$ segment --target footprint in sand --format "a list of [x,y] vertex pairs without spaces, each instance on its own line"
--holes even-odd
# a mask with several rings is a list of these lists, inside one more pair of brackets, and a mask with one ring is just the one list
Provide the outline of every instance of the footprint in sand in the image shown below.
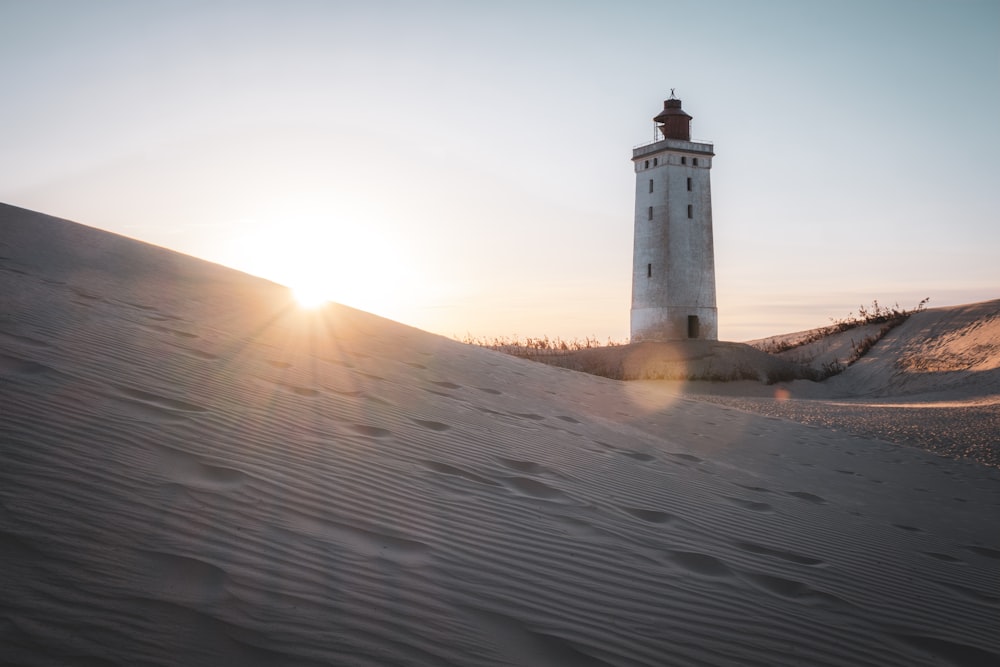
[[218,355],[195,348],[193,348],[167,341],[166,344],[177,349],[181,350],[181,352],[189,356],[204,360],[209,360],[213,361],[219,359]]
[[319,396],[321,392],[312,388],[303,387],[281,382],[273,382],[274,385],[284,390],[299,396],[306,397],[310,397],[310,398]]
[[756,492],[765,493],[771,493],[771,490],[763,487],[738,484],[734,485],[747,490]]
[[447,464],[434,461],[424,461],[423,464],[432,471],[439,474],[462,478],[480,484],[492,486],[501,486],[498,482],[479,475],[475,473]]
[[501,395],[504,393],[495,389],[489,388],[477,387],[478,390],[489,394],[496,395]]
[[40,363],[11,356],[0,354],[0,375],[20,375],[24,376],[41,375],[48,373],[53,372],[53,369]]
[[817,590],[803,582],[776,576],[756,573],[745,573],[741,576],[751,583],[767,592],[777,596],[808,604],[823,604],[841,606],[848,606],[847,602],[837,596]]
[[820,559],[806,556],[782,549],[777,549],[749,542],[736,542],[733,546],[746,552],[767,556],[798,564],[812,566],[822,565],[824,561]]
[[447,424],[431,420],[411,419],[412,422],[424,428],[435,431],[440,432],[449,430],[451,426]]
[[338,389],[326,386],[324,386],[324,390],[325,389],[337,395],[352,398],[357,398],[365,396],[364,392],[357,390]]
[[655,457],[651,455],[639,452],[628,450],[615,450],[619,453],[630,458],[643,462],[647,462],[655,460]]
[[890,524],[894,527],[905,531],[912,532],[924,532],[920,528],[913,526],[902,524]]
[[218,491],[227,491],[243,485],[248,479],[247,475],[240,471],[231,468],[203,463],[196,455],[190,453],[164,446],[158,446],[159,461],[156,469],[176,483],[184,486],[203,490]]
[[71,288],[71,291],[79,297],[87,300],[96,301],[103,301],[104,299],[98,295],[92,294],[82,289],[78,288]]
[[924,635],[911,635],[897,634],[893,636],[898,640],[924,653],[928,653],[951,664],[960,665],[1000,665],[1000,654],[995,653],[971,646],[939,639],[928,637]]
[[196,404],[143,391],[119,386],[112,385],[118,394],[109,396],[112,400],[126,408],[131,416],[143,420],[166,421],[174,421],[186,418],[189,414],[206,413],[208,409]]
[[349,424],[348,428],[363,436],[374,438],[384,438],[392,436],[392,432],[386,429],[369,425],[361,424]]
[[510,459],[499,457],[495,457],[497,461],[506,467],[517,472],[528,474],[547,474],[559,476],[555,471],[545,466],[533,462]]
[[649,523],[660,524],[666,524],[676,520],[675,516],[666,512],[661,511],[627,507],[622,507],[623,510],[634,517]]
[[433,390],[433,389],[424,388],[424,391],[439,396],[447,398],[455,398],[451,393]]
[[35,347],[46,348],[51,347],[51,343],[28,336],[13,333],[5,331],[0,331],[0,336],[6,337],[21,343],[26,343],[31,346]]
[[190,339],[199,338],[197,334],[187,332],[159,325],[141,325],[148,329],[156,332],[169,334],[178,337]]
[[123,304],[131,307],[137,309],[149,312],[157,312],[157,307],[126,301],[122,301]]
[[[17,268],[11,267],[0,267],[0,270],[14,274],[27,276],[32,275],[25,271]],[[66,284],[64,283],[55,283],[58,284]]]
[[769,512],[773,511],[773,507],[767,503],[759,502],[733,497],[723,496],[723,499],[739,507],[753,511],[760,512]]
[[940,581],[934,581],[934,583],[960,596],[973,601],[990,605],[1000,605],[1000,597],[990,595],[985,593],[980,590],[970,588],[956,584]]
[[451,382],[445,381],[432,381],[431,383],[438,386],[448,389],[456,390],[462,388],[462,386]]
[[821,505],[828,503],[824,498],[807,492],[797,491],[788,491],[787,494],[788,495],[801,499],[814,504]]
[[702,463],[703,459],[693,455],[682,453],[671,452],[667,452],[666,455],[674,459],[684,461],[695,463]]
[[522,621],[502,614],[482,609],[468,607],[463,610],[466,616],[478,624],[493,645],[500,651],[505,663],[515,665],[572,665],[576,667],[611,667],[610,663],[595,657],[586,652],[590,648],[583,644],[577,644],[565,638],[552,634],[547,634],[531,628]]
[[148,319],[159,321],[172,321],[189,322],[183,318],[176,316],[157,312],[147,315]]
[[628,457],[641,462],[647,462],[655,460],[654,456],[645,453],[624,449],[619,449],[608,443],[601,441],[593,440],[592,442],[602,449],[589,451],[608,451]]
[[289,528],[297,532],[321,539],[328,543],[340,546],[353,555],[367,559],[374,558],[382,558],[410,566],[427,565],[432,559],[432,554],[428,545],[418,540],[391,534],[387,531],[313,517],[297,516],[289,524]]
[[517,493],[535,498],[553,501],[568,501],[569,499],[563,492],[544,483],[533,479],[521,477],[508,477],[503,480],[506,485]]
[[354,369],[356,367],[354,365],[347,361],[339,359],[327,358],[320,358],[321,361],[344,368],[350,369]]
[[733,576],[733,571],[721,560],[706,554],[695,552],[667,550],[666,554],[669,559],[682,568],[696,574],[713,577],[724,577]]
[[955,563],[962,563],[963,561],[956,557],[947,554],[935,552],[920,552],[924,555],[941,561]]
[[185,604],[195,604],[217,603],[225,597],[228,577],[224,570],[212,564],[196,558],[159,552],[139,550],[137,564],[141,572],[150,579],[150,584],[158,593],[158,597],[174,602]]
[[964,547],[966,549],[981,556],[993,559],[1000,560],[1000,550],[977,546],[968,545]]

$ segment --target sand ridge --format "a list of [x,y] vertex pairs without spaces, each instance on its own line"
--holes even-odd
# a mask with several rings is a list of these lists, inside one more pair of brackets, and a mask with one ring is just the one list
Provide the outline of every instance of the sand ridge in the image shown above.
[[441,338],[335,304],[315,314],[297,310],[282,287],[77,225],[0,205],[0,563],[0,640],[9,664],[492,665],[988,665],[999,661],[1000,579],[1000,471],[893,444],[714,405],[654,383],[623,383],[524,361]]

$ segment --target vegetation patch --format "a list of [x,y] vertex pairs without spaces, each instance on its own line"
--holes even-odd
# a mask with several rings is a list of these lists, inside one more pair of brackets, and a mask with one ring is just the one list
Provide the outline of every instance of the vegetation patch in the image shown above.
[[517,335],[511,336],[475,337],[468,334],[460,342],[486,348],[523,358],[532,359],[542,356],[552,356],[571,353],[576,351],[621,346],[629,343],[615,341],[609,338],[606,342],[602,343],[594,336],[568,341],[564,340],[559,337],[551,338],[547,336],[534,338],[528,337],[523,339]]
[[[620,342],[609,339],[603,343],[595,337],[567,340],[545,336],[532,338],[498,336],[493,338],[466,336],[462,342],[530,360],[619,380],[652,379],[724,382],[749,380],[773,384],[803,379],[819,382],[840,373],[863,356],[890,331],[904,322],[911,314],[924,310],[929,299],[923,299],[915,309],[905,310],[897,304],[891,307],[882,306],[877,300],[840,320],[833,320],[831,325],[807,332],[798,338],[776,337],[749,344],[694,340],[636,343]],[[868,326],[856,342],[853,338],[846,356],[821,363],[810,364],[808,360],[792,361],[778,354],[863,326]]]

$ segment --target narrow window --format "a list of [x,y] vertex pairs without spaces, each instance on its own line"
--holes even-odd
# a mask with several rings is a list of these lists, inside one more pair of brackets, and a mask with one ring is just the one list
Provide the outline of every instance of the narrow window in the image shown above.
[[687,209],[687,215],[688,219],[693,218],[693,205],[688,204]]
[[647,264],[647,277],[651,277],[652,276],[652,272],[651,263],[649,264]]
[[693,166],[698,166],[699,162],[698,163],[698,158],[693,158]]
[[649,179],[649,183],[648,185],[649,191],[651,194],[654,190],[654,183],[653,179]]
[[687,188],[687,192],[692,190],[692,180],[689,176],[686,181]]
[[700,332],[699,317],[694,315],[689,315],[687,319],[687,326],[688,330],[687,332],[688,338],[694,339],[699,337]]
[[649,160],[645,160],[644,164],[644,168],[647,169],[649,168]]
[[653,218],[653,207],[651,206],[649,207],[648,208],[647,214],[648,216],[647,220],[652,220]]
[[658,158],[654,158],[653,161],[653,165],[654,167],[658,166]]
[[681,163],[682,165],[686,165],[687,164],[686,157],[682,156],[681,159]]

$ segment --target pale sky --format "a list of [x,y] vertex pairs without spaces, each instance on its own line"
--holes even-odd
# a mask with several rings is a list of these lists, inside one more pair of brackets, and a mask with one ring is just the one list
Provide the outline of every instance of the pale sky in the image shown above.
[[588,2],[364,1],[0,0],[0,200],[158,244],[285,283],[318,284],[331,299],[444,335],[627,338],[629,321],[634,183],[630,150],[652,139],[652,121],[673,87],[692,117],[692,136],[715,144],[712,178],[720,339],[741,340],[820,326],[874,300],[911,307],[928,295],[932,307],[1000,298],[1000,2],[903,0]]

